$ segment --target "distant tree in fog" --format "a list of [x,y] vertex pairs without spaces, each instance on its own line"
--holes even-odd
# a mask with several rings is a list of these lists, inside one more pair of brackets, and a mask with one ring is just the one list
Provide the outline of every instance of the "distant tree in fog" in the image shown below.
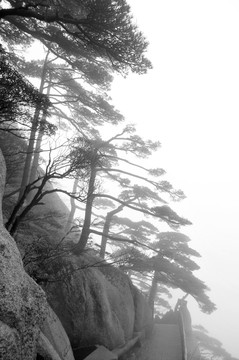
[[[154,249],[156,255],[150,255],[138,248],[127,248],[122,251],[122,261],[125,260],[122,264],[123,269],[141,273],[151,274],[151,287],[149,291],[148,300],[149,304],[153,308],[159,285],[164,285],[170,288],[178,288],[187,294],[191,295],[197,302],[201,310],[206,313],[212,313],[216,308],[215,304],[210,299],[206,293],[209,290],[203,281],[196,277],[193,272],[200,268],[191,258],[192,256],[196,257],[200,257],[199,253],[187,245],[190,240],[186,235],[176,232],[159,232],[158,237],[159,240],[153,244],[150,244],[151,249]],[[118,251],[117,256],[120,255]]]
[[201,358],[204,360],[237,360],[239,359],[233,357],[223,348],[223,344],[218,340],[210,336],[208,332],[204,327],[200,325],[195,325],[197,326],[193,326],[193,332],[196,339],[197,340],[199,349],[201,354]]

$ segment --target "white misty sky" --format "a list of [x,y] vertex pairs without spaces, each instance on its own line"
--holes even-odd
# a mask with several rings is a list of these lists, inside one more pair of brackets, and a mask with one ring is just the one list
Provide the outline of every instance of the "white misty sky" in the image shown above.
[[239,101],[239,0],[150,0],[146,2],[141,0],[130,0],[132,11],[139,27],[144,33],[150,43],[148,55],[154,67],[147,75],[141,76],[131,75],[127,79],[117,78],[114,83],[112,91],[113,101],[125,116],[127,121],[137,124],[138,132],[147,137],[161,142],[162,148],[154,157],[154,166],[164,167],[167,172],[167,179],[171,181],[176,188],[180,188],[187,194],[187,199],[175,205],[174,210],[193,221],[193,226],[181,230],[192,238],[191,246],[200,252],[202,257],[199,262],[201,270],[194,274],[204,280],[211,289],[209,295],[219,309],[211,315],[205,315],[200,312],[194,301],[188,302],[194,324],[201,324],[209,330],[210,334],[220,340],[227,351],[239,358],[238,336],[239,332],[239,311],[237,302],[239,297],[238,272],[239,235],[238,220],[239,197],[238,193],[239,175],[238,165],[239,145],[238,137]]

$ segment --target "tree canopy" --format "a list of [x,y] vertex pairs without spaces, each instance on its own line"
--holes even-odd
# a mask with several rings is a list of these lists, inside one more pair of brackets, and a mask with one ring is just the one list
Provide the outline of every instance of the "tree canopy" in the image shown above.
[[76,0],[70,0],[50,1],[45,0],[37,1],[26,1],[10,0],[4,2],[4,6],[0,7],[0,17],[1,21],[0,32],[4,38],[9,37],[17,41],[22,33],[26,39],[30,41],[34,38],[39,40],[49,49],[58,56],[64,58],[74,67],[78,67],[78,58],[83,58],[87,61],[99,62],[99,58],[107,59],[108,63],[115,69],[126,73],[130,70],[137,73],[145,73],[151,66],[150,62],[144,55],[148,44],[143,35],[134,23],[130,12],[130,8],[125,0],[85,0],[80,2]]
[[[0,129],[6,131],[14,133],[16,135],[20,136],[19,130],[23,129],[25,130],[30,128],[33,112],[35,107],[38,106],[41,111],[46,113],[50,105],[50,101],[46,95],[42,94],[25,78],[14,68],[8,60],[7,54],[0,44],[0,79],[1,83],[0,88],[0,113],[1,117],[0,122]],[[51,128],[49,122],[45,127]]]
[[[200,268],[190,257],[200,257],[200,254],[189,246],[188,243],[190,240],[187,236],[178,232],[159,232],[158,236],[161,240],[151,243],[147,243],[150,252],[146,252],[147,247],[145,247],[143,251],[139,248],[126,248],[121,250],[116,253],[116,256],[122,256],[122,268],[143,274],[152,274],[152,281],[151,290],[149,296],[149,300],[153,306],[154,299],[157,293],[157,284],[174,288],[179,288],[186,294],[191,295],[197,302],[203,312],[208,313],[213,312],[216,308],[215,304],[210,299],[207,294],[209,289],[204,282],[195,276],[193,272]],[[156,254],[152,255],[153,248]]]
[[[144,36],[135,24],[126,0],[51,0],[30,1],[6,0],[0,4],[0,37],[7,51],[1,47],[0,72],[1,79],[0,92],[0,130],[11,131],[19,137],[25,129],[24,140],[13,142],[11,135],[1,137],[5,143],[5,153],[11,163],[9,176],[15,172],[17,179],[10,179],[5,199],[7,220],[5,226],[16,239],[25,235],[27,226],[29,234],[35,227],[37,238],[46,237],[38,217],[41,207],[46,214],[55,213],[49,209],[49,197],[60,204],[59,197],[50,197],[57,192],[71,197],[70,215],[60,223],[52,218],[48,226],[52,233],[61,229],[63,239],[70,240],[71,225],[77,228],[77,240],[71,246],[71,254],[83,254],[97,236],[102,238],[101,250],[97,252],[104,258],[107,240],[118,250],[111,256],[121,269],[129,274],[138,274],[138,282],[151,283],[148,298],[149,303],[153,304],[158,293],[171,294],[167,288],[179,288],[194,297],[203,311],[210,313],[216,308],[206,294],[208,287],[193,274],[199,267],[191,258],[201,256],[188,245],[190,238],[178,232],[180,228],[192,223],[175,212],[171,203],[186,198],[182,190],[175,190],[169,181],[165,180],[165,170],[159,167],[153,168],[147,166],[145,161],[160,147],[159,141],[146,140],[138,135],[133,125],[121,125],[124,118],[112,103],[108,93],[115,70],[126,76],[130,71],[142,75],[152,66],[145,55],[148,44]],[[27,46],[37,43],[43,44],[45,58],[30,61],[18,54]],[[111,136],[105,137],[100,127],[106,124],[116,128]],[[77,206],[81,210],[79,224],[73,219]],[[35,89],[31,83],[32,79],[40,81],[39,91]],[[161,229],[162,224],[171,230],[166,232]],[[169,306],[167,302],[161,299],[162,305]],[[70,136],[66,136],[66,130],[70,132]],[[12,143],[16,153],[10,148]],[[63,181],[67,183],[64,188]],[[39,156],[44,152],[44,157]]]

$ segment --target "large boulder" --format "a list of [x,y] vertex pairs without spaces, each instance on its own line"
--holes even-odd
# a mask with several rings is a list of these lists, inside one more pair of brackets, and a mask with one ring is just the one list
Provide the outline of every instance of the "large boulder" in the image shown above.
[[36,346],[40,332],[39,328],[42,324],[46,315],[46,300],[44,292],[26,273],[24,270],[20,254],[14,240],[9,234],[3,226],[1,205],[5,179],[5,163],[0,150],[0,294],[0,359],[9,360],[33,360],[36,356]]
[[[43,290],[25,273],[18,249],[14,241],[2,225],[2,214],[0,210],[0,289],[2,296],[0,300],[0,349],[0,359],[34,359],[36,352],[36,345],[38,337],[38,352],[49,359],[72,359],[72,354],[67,336],[64,332],[64,328],[74,348],[89,347],[96,345],[103,345],[110,349],[122,346],[133,337],[135,331],[139,332],[150,324],[151,314],[142,295],[136,291],[128,277],[118,269],[108,265],[98,258],[85,253],[80,256],[68,253],[62,258],[51,258],[40,268],[39,264],[33,267],[33,275],[38,281],[42,281],[42,286],[46,292],[49,302],[59,319],[48,309]],[[0,196],[2,195],[4,186],[4,163],[0,154]],[[22,243],[27,244],[25,232],[22,232]],[[32,244],[32,232],[27,240]],[[47,252],[43,250],[43,255]]]
[[49,360],[62,360],[64,359],[60,357],[58,353],[45,335],[41,332],[40,331],[37,347],[37,353],[39,358],[40,356],[40,359]]
[[38,344],[38,352],[42,357],[46,357],[54,359],[69,360],[74,360],[74,358],[70,342],[68,337],[59,319],[53,310],[48,306],[46,319],[41,327],[41,332]]
[[[95,345],[103,345],[111,350],[117,347],[123,346],[127,341],[133,337],[135,329],[135,305],[139,300],[135,299],[134,288],[128,276],[119,270],[103,262],[100,258],[85,253],[80,256],[71,255],[64,264],[55,271],[55,279],[53,278],[44,286],[49,302],[61,321],[68,335],[74,351],[82,347],[89,347]],[[143,301],[139,295],[141,307],[137,307],[137,331],[142,330],[145,326],[144,320],[139,320],[140,316],[139,309],[143,310],[142,319],[149,319],[144,308]]]

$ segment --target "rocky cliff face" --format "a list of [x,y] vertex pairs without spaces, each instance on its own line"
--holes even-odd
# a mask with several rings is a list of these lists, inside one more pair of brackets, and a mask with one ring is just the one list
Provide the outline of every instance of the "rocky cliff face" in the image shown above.
[[51,308],[48,305],[46,319],[41,327],[41,331],[37,346],[37,353],[43,358],[49,360],[74,360],[74,358],[70,343],[66,333],[59,319]]
[[[149,329],[152,324],[152,314],[143,296],[132,284],[129,278],[121,271],[105,263],[99,258],[86,253],[76,256],[68,252],[62,257],[56,258],[55,263],[51,258],[49,269],[37,266],[44,281],[43,287],[47,295],[48,301],[57,315],[48,306],[44,292],[24,270],[20,254],[15,242],[5,229],[2,222],[2,213],[0,209],[0,357],[5,360],[34,360],[37,353],[47,359],[73,360],[70,342],[75,349],[97,345],[103,345],[110,349],[122,346],[133,337],[135,332]],[[5,166],[3,158],[0,153],[0,204],[4,188]],[[27,246],[25,241],[23,236],[22,243]]]
[[[45,295],[43,291],[26,273],[23,267],[21,257],[15,242],[4,228],[2,221],[2,213],[0,209],[0,291],[1,295],[0,300],[0,358],[6,360],[30,360],[35,359],[36,353],[36,346],[40,331],[39,327],[45,319],[46,303]],[[1,204],[5,178],[5,164],[0,150],[0,204]]]
[[103,345],[109,349],[113,349],[123,345],[133,337],[133,333],[149,329],[152,323],[152,315],[143,296],[136,289],[126,275],[119,270],[113,267],[101,262],[99,258],[85,254],[80,256],[74,256],[73,254],[55,275],[55,280],[48,283],[44,288],[47,294],[49,303],[60,319],[75,350],[80,347],[88,347],[94,345]]

